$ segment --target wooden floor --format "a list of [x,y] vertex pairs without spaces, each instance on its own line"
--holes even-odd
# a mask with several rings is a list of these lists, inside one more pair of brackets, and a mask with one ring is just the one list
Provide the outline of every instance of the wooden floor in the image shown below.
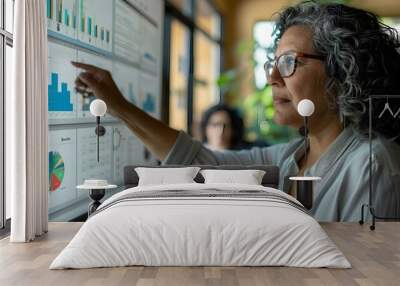
[[84,270],[48,270],[49,264],[79,229],[82,223],[50,223],[49,233],[42,238],[28,244],[10,244],[7,237],[0,241],[0,286],[35,285],[69,286],[82,285],[138,285],[142,286],[165,285],[169,286],[190,285],[225,285],[229,286],[240,285],[258,286],[265,285],[367,285],[400,285],[400,223],[394,222],[382,222],[377,224],[376,231],[370,231],[367,225],[332,223],[334,224],[322,224],[325,230],[352,263],[353,268],[348,270],[332,269],[311,269],[280,267],[133,267],[90,269]]

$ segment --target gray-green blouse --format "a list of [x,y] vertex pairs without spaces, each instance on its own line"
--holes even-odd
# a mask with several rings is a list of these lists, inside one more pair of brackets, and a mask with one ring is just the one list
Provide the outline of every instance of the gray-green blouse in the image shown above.
[[[369,142],[356,134],[352,127],[346,127],[329,148],[311,168],[305,170],[304,176],[320,176],[322,180],[314,182],[314,203],[311,212],[318,221],[358,221],[360,217],[361,204],[368,203],[369,181]],[[259,164],[277,165],[280,169],[280,176],[279,189],[289,193],[292,182],[289,177],[298,175],[299,169],[297,162],[303,153],[304,144],[301,138],[296,139],[289,143],[276,145],[262,148],[255,147],[250,150],[217,152],[207,149],[199,142],[193,139],[186,133],[180,132],[175,144],[163,162],[163,164],[180,164],[184,165],[197,164],[210,164],[214,165],[227,164],[240,164],[244,165]],[[400,146],[385,139],[381,135],[372,140],[372,154],[373,188],[374,192],[373,201],[379,215],[386,216],[400,216]]]

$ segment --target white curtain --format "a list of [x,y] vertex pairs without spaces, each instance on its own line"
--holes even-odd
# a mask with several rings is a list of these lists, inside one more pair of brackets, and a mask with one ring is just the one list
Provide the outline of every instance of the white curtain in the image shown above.
[[11,189],[11,233],[10,242],[26,242],[30,241],[46,232],[48,228],[48,203],[47,199],[48,181],[48,149],[47,90],[47,51],[46,8],[45,0],[15,0],[13,64],[13,94],[6,99],[6,187]]

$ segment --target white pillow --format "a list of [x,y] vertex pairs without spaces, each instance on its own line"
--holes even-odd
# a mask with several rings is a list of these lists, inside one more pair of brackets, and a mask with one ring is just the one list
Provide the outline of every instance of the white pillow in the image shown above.
[[222,170],[210,169],[206,169],[201,171],[200,172],[205,179],[205,183],[231,183],[242,184],[257,185],[261,185],[264,176],[266,172],[262,170]]
[[139,179],[138,186],[155,185],[172,184],[195,183],[194,179],[201,168],[197,167],[187,167],[165,168],[154,168],[142,167],[138,167],[134,169],[138,175]]

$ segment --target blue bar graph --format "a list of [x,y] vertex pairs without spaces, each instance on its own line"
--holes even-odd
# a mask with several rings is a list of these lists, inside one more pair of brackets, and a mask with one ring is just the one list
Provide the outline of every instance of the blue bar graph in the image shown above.
[[131,103],[136,104],[136,100],[135,95],[133,89],[133,85],[131,82],[129,85],[128,95]]
[[70,101],[70,97],[71,98],[67,83],[62,82],[61,85],[61,91],[58,90],[59,77],[58,73],[51,73],[51,84],[48,85],[48,110],[51,111],[73,111],[73,105]]
[[52,14],[53,5],[52,7],[53,1],[51,0],[47,0],[47,17],[51,19],[53,18],[53,12]]
[[145,100],[142,107],[143,107],[144,111],[149,112],[155,112],[155,100],[153,95],[147,93],[146,96]]
[[69,26],[69,17],[68,10],[65,9],[64,12],[64,25]]
[[88,34],[91,35],[92,33],[92,18],[90,17],[88,17]]
[[62,23],[62,15],[63,7],[62,9],[63,5],[62,0],[56,0],[56,6],[58,10],[57,11],[57,21],[60,23]]

